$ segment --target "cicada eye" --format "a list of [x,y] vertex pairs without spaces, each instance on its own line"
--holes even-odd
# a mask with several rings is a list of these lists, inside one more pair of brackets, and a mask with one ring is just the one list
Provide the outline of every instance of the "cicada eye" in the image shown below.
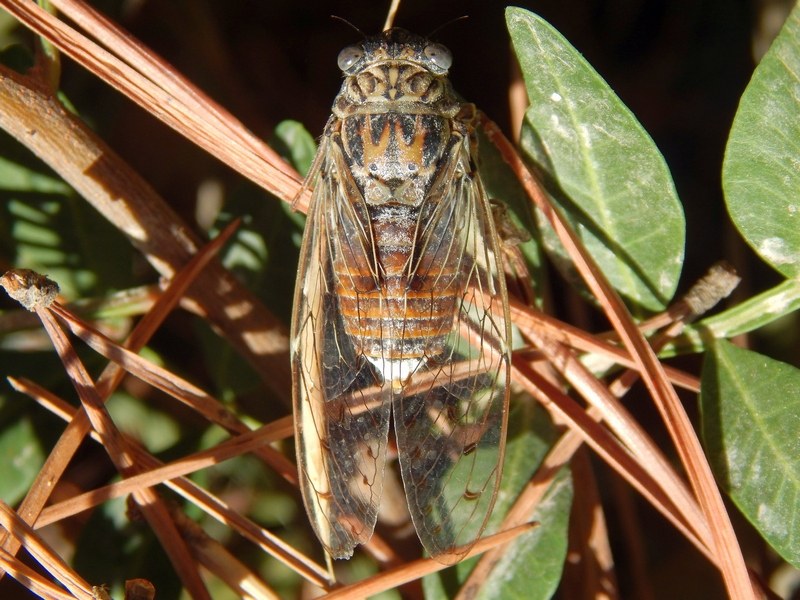
[[344,72],[346,72],[350,69],[364,56],[364,52],[360,46],[348,46],[339,53],[337,60],[338,67]]
[[424,50],[424,54],[434,66],[446,71],[452,66],[452,55],[449,49],[442,45],[437,43],[433,43],[426,46]]

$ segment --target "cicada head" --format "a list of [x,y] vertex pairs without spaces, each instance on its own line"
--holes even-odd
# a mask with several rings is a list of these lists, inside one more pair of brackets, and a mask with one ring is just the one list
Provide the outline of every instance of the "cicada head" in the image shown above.
[[339,53],[338,64],[346,79],[334,108],[358,105],[389,105],[393,107],[418,103],[429,106],[452,102],[452,93],[446,76],[452,63],[452,55],[445,46],[399,28],[392,28],[376,36],[368,37],[361,43],[346,47]]
[[341,51],[338,58],[339,67],[345,75],[353,75],[372,65],[389,62],[398,62],[413,63],[437,75],[446,75],[452,63],[452,53],[444,46],[426,39],[401,28],[392,28],[377,35],[366,38],[361,44],[348,46]]

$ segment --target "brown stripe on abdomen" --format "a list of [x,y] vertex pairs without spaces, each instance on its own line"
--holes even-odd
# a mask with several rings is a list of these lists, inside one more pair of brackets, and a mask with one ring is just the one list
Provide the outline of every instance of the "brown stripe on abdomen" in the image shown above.
[[[334,263],[339,310],[344,322],[344,327],[358,351],[370,358],[389,360],[402,360],[430,357],[442,352],[448,335],[452,330],[460,291],[458,257],[448,240],[438,240],[437,248],[449,248],[441,253],[441,260],[424,260],[425,264],[434,266],[423,272],[414,272],[412,261],[420,263],[414,254],[419,210],[410,206],[385,205],[371,209],[371,218],[373,237],[380,270],[377,287],[372,273],[349,260],[346,254],[336,257]],[[373,282],[369,288],[363,284],[367,281]]]

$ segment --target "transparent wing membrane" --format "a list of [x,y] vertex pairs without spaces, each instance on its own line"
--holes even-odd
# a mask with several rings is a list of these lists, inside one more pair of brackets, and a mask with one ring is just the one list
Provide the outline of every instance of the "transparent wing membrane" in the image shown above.
[[[418,535],[430,554],[455,560],[468,551],[484,529],[493,505],[500,479],[506,423],[507,384],[509,366],[507,320],[498,251],[486,201],[479,182],[468,174],[469,160],[465,143],[451,159],[461,164],[444,187],[453,195],[446,202],[455,207],[454,214],[442,213],[441,217],[453,231],[452,248],[459,253],[461,291],[458,310],[444,352],[428,358],[424,371],[416,373],[404,390],[394,398],[394,421],[402,474],[409,506]],[[442,239],[439,223],[430,226],[431,235]],[[439,252],[436,243],[422,243],[428,252]],[[415,387],[414,379],[422,380]]]
[[[332,222],[349,231],[355,224],[330,220],[339,192],[334,163],[324,160],[306,225],[308,232],[303,246],[295,305],[293,363],[298,462],[302,493],[314,530],[330,555],[336,558],[350,557],[356,545],[367,541],[373,533],[381,494],[391,402],[367,361],[357,354],[343,326],[335,290],[332,256],[341,251],[341,236],[329,229]],[[357,238],[351,236],[352,248],[361,248]]]

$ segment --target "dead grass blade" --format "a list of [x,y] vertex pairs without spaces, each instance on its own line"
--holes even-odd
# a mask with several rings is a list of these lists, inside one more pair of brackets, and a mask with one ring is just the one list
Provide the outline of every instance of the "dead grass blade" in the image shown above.
[[233,117],[194,86],[177,71],[104,17],[83,3],[70,0],[56,0],[50,3],[90,35],[84,36],[35,4],[21,0],[0,0],[1,5],[29,28],[46,38],[64,53],[117,89],[149,112],[223,162],[281,198],[291,199],[297,191],[302,180],[291,167]]
[[24,545],[27,550],[34,558],[41,565],[58,581],[67,588],[74,597],[84,600],[92,600],[91,585],[84,580],[61,559],[59,555],[46,544],[33,529],[8,506],[4,502],[0,502],[0,525],[11,535]]
[[[435,559],[427,558],[413,561],[350,585],[335,590],[326,595],[325,599],[346,599],[359,600],[392,589],[430,574],[443,570],[449,567]],[[505,544],[535,527],[536,523],[530,523],[480,539],[464,557],[465,559],[482,553],[491,548]]]
[[[266,530],[260,527],[190,480],[182,476],[162,482],[168,487],[211,516],[244,537],[315,585],[325,588],[330,585],[326,570]],[[59,417],[68,421],[76,410],[63,400],[32,382],[24,380],[13,380],[15,389],[28,395]],[[135,444],[131,444],[132,455],[142,470],[152,470],[162,467],[163,463]],[[275,424],[275,435],[286,433],[288,422],[284,420]],[[93,430],[90,435],[96,442],[101,443],[99,435]]]
[[[79,410],[71,420],[48,456],[42,468],[28,491],[19,508],[19,514],[29,524],[35,523],[57,483],[90,427],[87,414]],[[231,227],[226,228],[217,239],[192,258],[183,270],[178,273],[164,292],[156,302],[152,310],[142,318],[132,332],[127,343],[129,348],[139,350],[144,346],[169,312],[183,295],[188,287],[235,230],[236,224],[232,222]],[[124,373],[118,366],[112,363],[100,375],[97,386],[100,391],[100,397],[105,401],[119,384]],[[2,548],[15,555],[20,546],[12,539],[4,539]]]
[[692,495],[667,459],[644,430],[617,398],[613,396],[604,383],[595,378],[582,363],[565,347],[540,336],[534,336],[533,342],[548,355],[552,364],[580,395],[596,409],[610,429],[624,444],[641,465],[649,471],[653,478],[671,499],[685,517],[687,523],[703,538],[708,534],[704,519]]
[[714,552],[728,592],[734,598],[755,598],[754,593],[739,545],[720,494],[696,434],[673,388],[666,377],[661,363],[636,326],[620,298],[583,247],[575,234],[548,199],[546,193],[528,170],[514,148],[495,124],[482,115],[482,122],[488,137],[498,148],[519,179],[534,204],[550,223],[587,286],[600,303],[607,317],[635,362],[674,443],[712,535]]
[[[98,353],[122,367],[126,371],[152,386],[164,392],[193,409],[209,421],[216,424],[232,433],[241,434],[249,432],[250,428],[220,402],[196,386],[165,369],[120,346],[57,303],[53,304],[53,312],[65,322],[72,332]],[[257,449],[255,453],[291,483],[297,483],[296,467],[281,454],[268,446]]]
[[54,504],[44,509],[36,523],[37,528],[62,520],[112,499],[121,497],[141,488],[154,486],[185,475],[216,465],[229,459],[254,451],[262,446],[292,435],[293,429],[291,418],[287,417],[246,433],[232,437],[209,449],[192,454],[155,468],[144,470],[121,481],[84,493]]
[[[559,342],[576,350],[599,355],[607,358],[610,362],[636,370],[637,365],[626,351],[606,340],[532,308],[524,305],[515,299],[510,299],[509,303],[512,319],[523,335],[529,339],[533,339],[544,336],[548,339]],[[669,380],[680,387],[695,392],[699,391],[699,381],[697,377],[665,365],[665,372]]]
[[[95,432],[100,436],[101,442],[118,471],[124,475],[136,474],[141,467],[133,460],[131,447],[119,431],[105,408],[101,397],[89,375],[54,317],[47,308],[38,308],[37,313],[53,343]],[[198,572],[190,551],[171,518],[167,508],[158,495],[150,487],[133,492],[133,497],[166,552],[188,592],[194,599],[211,598]]]
[[[593,407],[587,412],[523,361],[515,360],[513,366],[522,386],[549,409],[556,411],[559,418],[567,422],[601,457],[636,489],[702,552],[709,554],[710,533],[705,528],[705,521],[690,522],[684,511],[686,507],[678,506],[675,499],[666,493],[657,479],[652,475],[647,466],[620,444],[618,440],[596,421],[599,417],[599,412]],[[566,437],[565,442],[569,446],[575,442]],[[694,533],[698,527],[701,534]]]
[[56,586],[23,563],[17,558],[4,550],[0,549],[0,567],[5,572],[9,574],[31,592],[46,600],[75,600],[76,597],[85,598],[83,595],[77,596],[64,591]]
[[249,568],[243,563],[237,559],[220,543],[211,537],[196,523],[178,510],[172,510],[173,517],[183,533],[191,542],[192,549],[200,564],[227,584],[229,588],[241,598],[257,600],[279,600],[280,596]]

